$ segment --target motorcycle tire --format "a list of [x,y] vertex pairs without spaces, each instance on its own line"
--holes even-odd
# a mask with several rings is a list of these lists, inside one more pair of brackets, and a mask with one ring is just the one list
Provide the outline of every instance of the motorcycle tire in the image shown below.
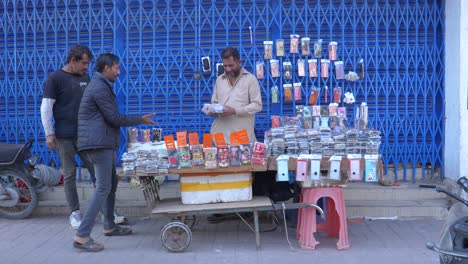
[[0,179],[7,187],[16,188],[20,196],[19,199],[18,204],[12,207],[0,207],[0,218],[11,219],[21,219],[29,217],[37,206],[38,204],[38,197],[36,192],[33,186],[27,176],[21,173],[16,170],[4,169],[0,169]]

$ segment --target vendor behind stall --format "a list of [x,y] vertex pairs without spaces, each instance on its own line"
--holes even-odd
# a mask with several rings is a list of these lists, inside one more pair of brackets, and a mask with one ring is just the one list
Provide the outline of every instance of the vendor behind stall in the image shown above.
[[254,130],[255,124],[255,113],[262,111],[262,102],[259,84],[255,76],[246,70],[241,66],[242,62],[238,50],[232,47],[226,47],[221,54],[225,72],[217,78],[211,101],[212,104],[219,104],[223,106],[223,112],[218,114],[210,114],[216,118],[211,127],[211,134],[222,132],[228,144],[229,142],[230,134],[239,130],[246,129],[251,143],[257,141]]
[[[227,143],[230,144],[230,137],[231,133],[244,129],[247,131],[250,142],[252,143],[256,141],[255,130],[255,113],[262,111],[262,102],[259,84],[255,76],[246,70],[241,66],[242,62],[238,50],[232,47],[227,47],[221,53],[224,69],[224,73],[217,78],[211,101],[212,104],[219,104],[223,106],[223,113],[211,113],[210,115],[216,118],[211,127],[211,134],[222,132]],[[224,219],[226,215],[215,214],[207,219],[216,222]]]

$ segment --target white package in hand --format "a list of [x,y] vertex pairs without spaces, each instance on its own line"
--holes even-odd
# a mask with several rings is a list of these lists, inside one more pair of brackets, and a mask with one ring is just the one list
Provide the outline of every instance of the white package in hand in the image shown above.
[[205,103],[202,109],[202,112],[206,114],[217,113],[223,113],[224,109],[223,105],[219,104],[211,104]]

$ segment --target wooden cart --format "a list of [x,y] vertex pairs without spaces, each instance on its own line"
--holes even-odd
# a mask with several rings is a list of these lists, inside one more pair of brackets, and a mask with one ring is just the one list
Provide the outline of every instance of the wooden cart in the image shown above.
[[[159,176],[156,174],[140,174],[135,176],[139,176],[142,184],[142,189],[148,206],[152,207],[151,211],[152,215],[163,215],[172,216],[173,221],[167,224],[162,228],[161,235],[161,241],[164,247],[171,252],[180,252],[185,250],[190,244],[192,237],[190,222],[193,226],[197,215],[203,215],[233,213],[237,214],[240,218],[255,234],[256,243],[257,249],[260,248],[260,235],[258,217],[258,212],[263,211],[269,211],[295,209],[309,207],[313,207],[324,217],[322,209],[314,204],[292,203],[274,203],[267,197],[263,196],[253,197],[252,200],[244,201],[203,204],[184,204],[178,199],[161,200],[159,197],[159,184],[155,181],[153,176]],[[225,168],[207,169],[200,167],[173,169],[168,170],[170,175],[180,175],[207,172],[235,173],[262,171],[267,170],[267,164],[263,165],[257,165],[235,166]],[[244,219],[240,214],[244,212],[253,212],[253,226]]]

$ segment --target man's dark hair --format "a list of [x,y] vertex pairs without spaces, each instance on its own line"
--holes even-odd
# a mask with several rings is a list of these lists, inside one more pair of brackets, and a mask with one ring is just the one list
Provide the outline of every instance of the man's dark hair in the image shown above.
[[73,58],[75,58],[76,61],[79,61],[83,59],[83,55],[86,54],[87,54],[90,61],[93,59],[93,55],[89,48],[87,46],[79,45],[75,45],[71,47],[68,54],[66,63],[70,63]]
[[232,57],[236,60],[240,60],[240,56],[239,51],[235,48],[231,47],[227,47],[222,51],[221,55],[222,59],[229,59],[227,58]]
[[119,58],[115,55],[111,53],[104,53],[99,55],[95,62],[95,67],[96,71],[102,73],[106,65],[110,67],[111,67],[115,64],[118,64],[119,62]]

